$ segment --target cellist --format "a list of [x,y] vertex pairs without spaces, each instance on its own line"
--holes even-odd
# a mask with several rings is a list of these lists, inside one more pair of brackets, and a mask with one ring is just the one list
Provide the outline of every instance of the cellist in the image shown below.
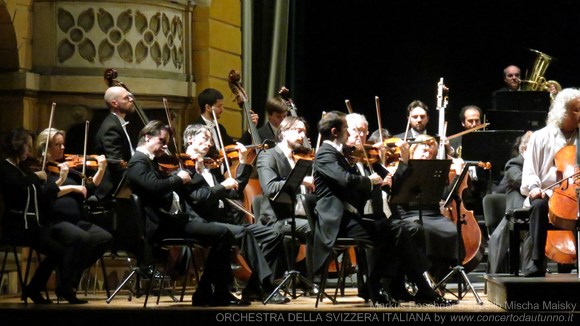
[[[577,146],[578,128],[580,121],[580,90],[573,88],[567,88],[558,93],[551,105],[545,127],[532,133],[524,159],[522,182],[520,190],[523,195],[527,196],[524,206],[530,206],[530,232],[533,245],[532,256],[534,264],[532,268],[523,275],[527,277],[545,277],[545,270],[544,266],[547,231],[549,224],[548,214],[550,210],[549,201],[553,194],[552,189],[544,189],[557,181],[558,176],[555,161],[556,154],[566,146],[571,145]],[[575,187],[574,182],[570,180],[569,187]]]

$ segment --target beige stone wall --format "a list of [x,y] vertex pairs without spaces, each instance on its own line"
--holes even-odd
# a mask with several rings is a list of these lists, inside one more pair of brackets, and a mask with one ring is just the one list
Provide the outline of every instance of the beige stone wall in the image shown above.
[[[145,110],[162,108],[161,97],[169,97],[170,108],[176,111],[176,128],[178,132],[200,115],[195,95],[208,86],[218,89],[224,94],[226,108],[219,121],[226,126],[231,136],[238,137],[242,134],[242,114],[228,85],[228,72],[233,69],[240,71],[242,66],[241,39],[241,0],[167,1],[154,1],[150,0],[132,1],[110,0],[104,1],[0,0],[0,7],[4,6],[12,19],[12,26],[16,35],[16,48],[7,51],[17,51],[18,62],[15,71],[0,71],[0,135],[18,124],[35,131],[47,126],[51,103],[56,101],[59,112],[72,118],[62,122],[62,130],[81,119],[90,118],[90,110],[104,110],[102,95],[106,87],[102,74],[107,66],[119,71],[119,79],[136,94],[139,105]],[[133,51],[133,61],[125,61],[116,54],[111,56],[111,46],[100,47],[102,41],[110,35],[102,32],[96,18],[91,31],[82,30],[92,13],[96,17],[104,11],[109,12],[115,21],[109,20],[109,26],[116,26],[123,11],[133,14],[133,26],[151,25],[152,17],[156,10],[168,17],[170,24],[175,18],[182,19],[181,31],[185,37],[178,51],[170,50],[184,57],[181,64],[155,65],[154,54],[158,61],[168,59],[151,50],[138,53],[136,44],[141,41],[135,30],[128,31],[126,35]],[[80,41],[72,41],[78,34],[71,32],[75,27],[85,40],[81,47]],[[146,19],[136,23],[137,12],[142,13]]]

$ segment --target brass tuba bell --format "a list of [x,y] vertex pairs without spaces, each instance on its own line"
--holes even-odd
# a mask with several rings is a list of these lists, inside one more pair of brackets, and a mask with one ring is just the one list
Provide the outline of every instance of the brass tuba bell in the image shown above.
[[554,58],[546,54],[536,50],[532,49],[529,50],[537,54],[531,73],[527,74],[525,79],[521,81],[523,84],[523,91],[550,91],[550,86],[553,85],[559,93],[562,89],[561,85],[555,80],[546,80],[544,75],[550,63]]

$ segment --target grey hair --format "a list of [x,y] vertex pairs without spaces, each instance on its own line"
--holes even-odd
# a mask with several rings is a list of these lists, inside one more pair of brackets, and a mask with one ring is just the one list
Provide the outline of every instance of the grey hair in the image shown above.
[[575,88],[566,88],[559,92],[556,96],[550,107],[550,108],[546,122],[547,125],[552,125],[558,127],[560,127],[565,117],[567,109],[567,105],[574,99],[580,98],[580,90]]

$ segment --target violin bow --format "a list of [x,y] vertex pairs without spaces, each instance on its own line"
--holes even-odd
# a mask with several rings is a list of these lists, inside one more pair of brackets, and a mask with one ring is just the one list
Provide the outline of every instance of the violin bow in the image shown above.
[[86,185],[86,172],[87,152],[87,141],[88,139],[89,123],[88,119],[85,123],[85,134],[83,152],[83,156],[82,175],[82,179],[81,184],[84,188]]
[[179,166],[180,170],[184,170],[183,165],[180,159],[179,160],[180,155],[179,154],[180,152],[176,142],[175,135],[175,131],[171,123],[171,119],[170,114],[167,103],[167,99],[163,97],[163,103],[168,123],[169,126],[172,131],[173,135],[173,137],[172,138],[175,150],[175,155],[177,159]]
[[50,139],[50,135],[52,130],[52,124],[55,110],[56,104],[54,101],[52,104],[50,118],[49,117],[48,133],[45,146],[42,164],[42,170],[40,171],[46,171],[47,158]]
[[218,120],[213,107],[212,105],[211,111],[214,121],[214,127],[216,131],[218,138],[219,143],[221,147],[222,154],[224,159],[224,163],[229,177],[232,178],[232,174],[231,172],[227,155],[219,127]]
[[351,105],[350,100],[346,99],[345,102],[345,104],[347,108],[348,113],[351,114],[353,113],[353,110]]
[[[381,116],[380,109],[379,97],[375,95],[375,102],[377,118],[378,125],[379,131],[379,137],[381,144],[384,144],[384,137],[383,137]],[[382,150],[378,152],[380,153],[380,155],[381,163],[384,164],[385,160],[385,154]]]

